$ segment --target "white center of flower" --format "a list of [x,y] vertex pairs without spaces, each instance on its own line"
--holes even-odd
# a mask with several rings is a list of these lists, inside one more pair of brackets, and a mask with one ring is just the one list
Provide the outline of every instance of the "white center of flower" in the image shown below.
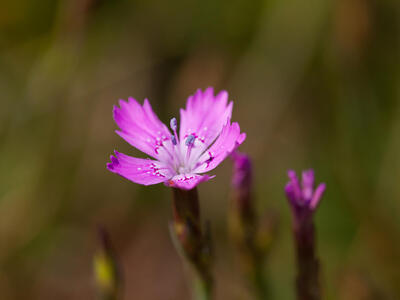
[[196,148],[197,144],[200,142],[204,143],[204,137],[198,138],[196,134],[189,129],[184,141],[180,142],[177,132],[178,126],[176,118],[172,118],[170,122],[170,127],[173,132],[170,139],[171,145],[167,151],[171,154],[169,154],[168,162],[169,164],[177,174],[188,174],[192,173],[194,169],[198,166],[198,162],[194,159],[193,154],[197,157],[199,153],[193,153],[192,149]]

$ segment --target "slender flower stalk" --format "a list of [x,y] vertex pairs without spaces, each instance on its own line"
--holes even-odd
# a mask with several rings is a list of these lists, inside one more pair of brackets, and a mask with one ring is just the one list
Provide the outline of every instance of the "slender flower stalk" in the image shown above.
[[187,190],[177,189],[173,188],[173,218],[171,230],[176,242],[175,244],[178,250],[192,268],[194,275],[194,299],[203,300],[212,299],[213,287],[213,279],[211,269],[212,257],[211,240],[208,226],[204,228],[201,222],[198,195],[197,189]]
[[264,216],[262,220],[256,215],[254,205],[252,181],[252,166],[250,158],[245,154],[236,151],[231,155],[234,165],[232,185],[234,192],[231,204],[229,227],[232,239],[238,251],[240,263],[246,278],[250,280],[258,299],[267,299],[269,298],[266,278],[264,274],[264,263],[275,231],[276,219],[270,215]]
[[301,185],[298,179],[295,172],[291,170],[288,173],[289,181],[285,188],[285,192],[291,208],[293,220],[293,229],[295,241],[297,261],[298,271],[296,282],[297,300],[320,300],[321,296],[319,272],[319,263],[316,252],[315,226],[313,220],[314,213],[319,203],[326,188],[325,183],[321,183],[314,191],[314,172],[311,168],[310,170],[303,171]]
[[95,281],[97,288],[97,293],[100,300],[115,300],[120,299],[122,281],[115,253],[112,247],[111,242],[109,236],[107,232],[104,228],[99,228],[98,234],[99,238],[99,247],[94,257],[94,269]]

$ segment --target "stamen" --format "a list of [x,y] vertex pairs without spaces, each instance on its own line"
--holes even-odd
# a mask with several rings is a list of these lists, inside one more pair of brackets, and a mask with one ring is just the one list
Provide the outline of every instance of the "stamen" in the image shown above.
[[173,117],[170,121],[170,126],[173,131],[174,135],[173,135],[175,139],[175,143],[173,139],[172,140],[173,145],[176,145],[179,141],[179,139],[177,133],[177,121],[175,117]]
[[192,134],[190,134],[187,138],[185,142],[186,146],[191,147],[193,146],[195,140],[195,136]]
[[175,132],[177,129],[177,121],[175,117],[170,120],[170,125],[171,129]]
[[171,135],[171,141],[173,145],[177,145],[177,141],[175,136],[173,135]]
[[187,138],[185,142],[186,146],[188,147],[186,156],[186,160],[188,161],[190,156],[191,150],[192,149],[194,145],[195,137],[193,134],[190,134]]

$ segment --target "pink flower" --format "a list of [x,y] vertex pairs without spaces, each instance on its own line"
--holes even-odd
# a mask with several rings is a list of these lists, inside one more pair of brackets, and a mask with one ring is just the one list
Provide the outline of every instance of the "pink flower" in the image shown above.
[[120,107],[114,106],[114,119],[121,130],[116,131],[119,135],[134,147],[155,159],[136,158],[115,151],[115,156],[111,155],[111,163],[106,164],[109,170],[138,184],[149,185],[164,182],[165,185],[186,190],[190,190],[200,183],[215,177],[202,174],[212,170],[217,166],[246,139],[245,133],[240,133],[239,123],[230,123],[233,103],[228,101],[228,92],[222,91],[215,96],[212,88],[208,88],[203,92],[199,90],[187,100],[186,109],[180,109],[181,124],[179,133],[176,119],[172,118],[170,122],[171,132],[166,125],[161,122],[153,111],[146,98],[142,107],[134,98],[129,98],[127,102],[119,100]]
[[326,187],[326,183],[320,183],[314,190],[314,171],[311,169],[302,172],[302,180],[301,185],[295,171],[291,170],[288,171],[289,182],[287,184],[285,188],[285,192],[288,199],[296,215],[303,214],[308,214],[308,212],[314,212],[316,209],[325,191]]

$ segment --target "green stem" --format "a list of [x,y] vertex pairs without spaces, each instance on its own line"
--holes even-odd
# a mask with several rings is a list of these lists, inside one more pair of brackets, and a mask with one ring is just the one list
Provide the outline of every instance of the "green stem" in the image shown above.
[[211,300],[212,298],[212,280],[205,278],[200,278],[200,276],[195,280],[194,281],[194,292],[193,299],[196,300]]
[[213,284],[213,280],[211,272],[211,242],[208,227],[204,230],[201,222],[199,204],[197,189],[193,189],[188,191],[173,188],[173,225],[172,227],[176,243],[177,249],[182,255],[192,268],[195,275],[193,290],[193,296],[195,300],[208,300],[212,299]]
[[265,277],[264,272],[263,263],[259,263],[255,265],[254,270],[253,283],[255,295],[256,298],[260,300],[270,299],[269,291],[266,278]]

